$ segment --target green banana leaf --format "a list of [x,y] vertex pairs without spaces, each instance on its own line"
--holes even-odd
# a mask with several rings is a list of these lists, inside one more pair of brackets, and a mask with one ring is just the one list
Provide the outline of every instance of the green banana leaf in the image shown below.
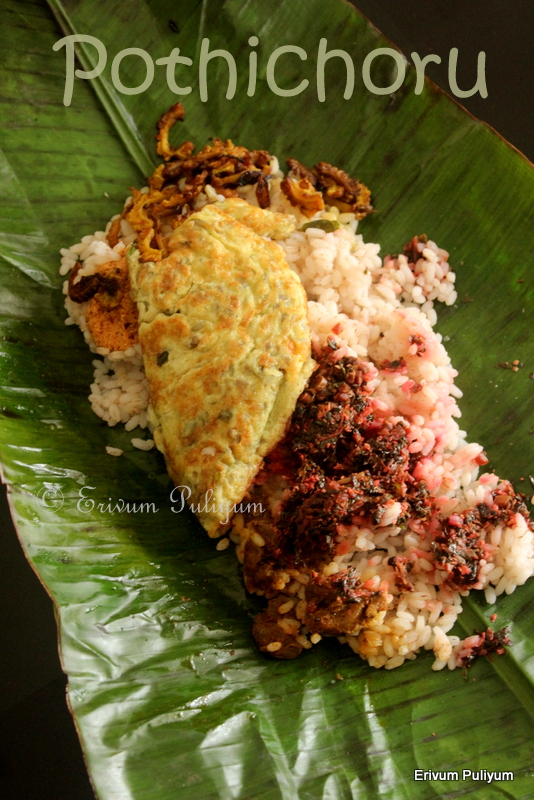
[[[226,66],[210,63],[209,101],[199,101],[195,67],[183,74],[193,86],[180,136],[202,144],[215,135],[311,164],[323,159],[348,170],[372,188],[377,213],[361,223],[360,233],[396,253],[412,235],[425,232],[449,251],[458,275],[459,303],[440,312],[440,327],[460,376],[464,428],[487,448],[493,469],[517,482],[532,470],[534,367],[532,343],[532,215],[534,183],[531,165],[493,132],[430,85],[417,97],[413,71],[393,96],[374,96],[360,81],[364,55],[385,43],[361,15],[341,0],[201,0],[107,0],[3,0],[0,10],[3,31],[0,154],[0,457],[22,546],[56,605],[62,663],[69,678],[68,697],[96,793],[101,800],[375,800],[425,800],[438,797],[534,798],[534,582],[489,607],[473,594],[465,603],[459,635],[486,627],[491,613],[498,611],[498,626],[509,623],[514,644],[505,657],[479,661],[465,678],[460,671],[433,673],[429,653],[391,672],[373,670],[333,640],[286,664],[259,655],[251,638],[251,619],[258,604],[245,594],[234,554],[217,552],[190,514],[173,512],[164,465],[158,454],[134,450],[128,433],[99,423],[86,400],[92,376],[91,357],[78,331],[64,326],[57,251],[101,227],[121,206],[129,186],[141,185],[155,160],[153,136],[156,119],[177,98],[168,90],[161,66],[150,89],[141,95],[118,95],[110,80],[110,60],[121,48],[144,47],[155,61],[177,47],[197,65],[201,39],[233,52],[239,65],[236,97],[225,99]],[[108,47],[108,66],[99,80],[75,80],[72,106],[63,106],[65,51],[51,50],[58,38],[73,32],[95,35]],[[343,100],[344,68],[340,58],[327,63],[327,102],[317,102],[314,86],[314,61],[320,37],[354,56],[357,77],[354,97]],[[277,97],[266,87],[265,58],[278,46],[291,43],[307,49],[308,62],[288,56],[278,64],[278,84],[289,88],[308,76],[311,87],[296,97]],[[258,87],[254,97],[246,97],[248,39],[253,33],[260,38]],[[462,778],[462,770],[514,771],[514,781],[478,782]],[[145,76],[139,59],[125,59],[120,76],[126,85],[137,86]],[[415,769],[460,772],[460,780],[414,780]],[[110,512],[116,500],[154,504],[135,513]],[[373,76],[378,86],[392,83],[391,60],[382,61]],[[95,50],[83,44],[78,53],[85,70],[94,65]],[[124,456],[114,460],[104,452],[107,444],[124,448]],[[517,359],[524,365],[517,373],[495,367]],[[80,488],[94,500],[80,503]]]

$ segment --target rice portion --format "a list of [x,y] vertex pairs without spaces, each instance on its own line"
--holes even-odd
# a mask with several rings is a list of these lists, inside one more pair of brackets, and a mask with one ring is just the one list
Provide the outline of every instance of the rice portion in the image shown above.
[[146,428],[148,424],[147,413],[149,402],[149,388],[144,371],[142,355],[139,344],[123,352],[119,351],[110,353],[101,360],[93,360],[94,377],[89,398],[93,412],[112,427],[122,422],[128,432],[137,427]]
[[[456,401],[463,395],[453,382],[457,376],[439,334],[432,329],[437,320],[435,301],[451,305],[456,301],[455,276],[448,263],[448,253],[431,240],[413,239],[410,251],[381,260],[379,244],[366,243],[358,233],[356,217],[328,207],[312,219],[332,221],[332,232],[318,228],[292,206],[280,189],[282,174],[274,158],[270,185],[271,209],[292,214],[301,228],[280,243],[291,268],[299,275],[307,293],[313,344],[320,346],[333,339],[342,353],[367,362],[374,418],[401,422],[405,426],[409,449],[416,462],[412,477],[425,483],[441,518],[452,520],[508,491],[509,484],[492,474],[477,475],[486,462],[481,445],[468,442],[457,421],[461,414]],[[364,585],[387,590],[387,606],[357,635],[340,638],[373,667],[391,669],[415,657],[422,648],[435,652],[434,670],[459,667],[475,643],[449,634],[461,611],[462,597],[470,592],[452,588],[447,571],[436,560],[429,533],[416,525],[398,526],[400,503],[390,502],[378,525],[360,526],[352,532],[351,547],[322,568],[325,577],[351,567]],[[113,352],[96,346],[86,325],[86,303],[75,303],[67,296],[65,301],[68,317],[65,324],[78,324],[90,349],[101,358],[93,360],[94,376],[89,398],[93,411],[110,425],[124,424],[127,431],[148,426],[149,391],[139,345]],[[534,534],[524,515],[518,512],[508,524],[499,524],[487,535],[477,581],[471,588],[484,590],[488,604],[504,593],[509,594],[534,574]],[[62,251],[61,273],[64,277],[80,262],[77,279],[95,273],[100,265],[121,258],[136,234],[125,220],[121,221],[121,240],[112,249],[105,240],[113,219],[105,229]],[[288,578],[283,590],[288,599],[280,607],[281,623],[294,632],[302,647],[309,648],[322,638],[301,625],[305,610],[304,583]],[[241,555],[247,537],[257,537],[256,544],[262,546],[258,532],[245,528],[238,514],[230,537]],[[393,565],[398,556],[410,562],[410,591],[400,585]],[[195,199],[195,208],[223,199],[209,187]],[[244,186],[238,194],[257,205],[253,186]],[[133,438],[134,446],[148,451],[153,441]],[[231,541],[225,537],[217,547],[222,550]],[[266,650],[275,653],[279,648],[275,641]]]

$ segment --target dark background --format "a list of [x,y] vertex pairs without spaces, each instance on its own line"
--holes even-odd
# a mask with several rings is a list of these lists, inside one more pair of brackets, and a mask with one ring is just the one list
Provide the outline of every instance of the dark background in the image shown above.
[[431,53],[441,57],[441,64],[428,64],[425,74],[444,90],[448,91],[448,60],[450,49],[455,47],[459,49],[457,79],[459,89],[470,90],[476,82],[478,52],[486,52],[486,80],[489,96],[483,100],[478,93],[470,98],[459,100],[470,113],[489,124],[534,162],[534,3],[529,0],[358,0],[353,4],[388,38],[397,46],[411,62],[410,54],[415,51],[422,58]]
[[[51,601],[25,560],[10,519],[4,487],[0,493],[0,745],[0,800],[95,800],[87,775],[74,726],[65,702],[66,681],[58,658],[56,625]],[[530,0],[360,0],[354,3],[382,33],[398,46],[408,58],[414,50],[422,57],[432,52],[442,58],[441,65],[429,64],[427,75],[443,89],[448,90],[447,67],[451,47],[459,48],[458,83],[461,89],[469,89],[475,84],[478,52],[485,50],[488,98],[482,99],[479,94],[463,101],[464,106],[474,115],[487,122],[530,158],[534,160],[534,71],[532,42],[534,37],[534,3]]]

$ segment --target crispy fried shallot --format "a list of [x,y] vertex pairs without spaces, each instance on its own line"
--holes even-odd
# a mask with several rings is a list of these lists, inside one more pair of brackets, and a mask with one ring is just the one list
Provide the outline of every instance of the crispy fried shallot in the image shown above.
[[113,221],[107,234],[107,241],[109,246],[113,248],[117,245],[119,241],[119,237],[121,233],[121,222],[123,218],[124,214],[121,214]]
[[[269,183],[273,158],[266,150],[249,150],[228,140],[216,138],[195,154],[193,142],[187,141],[178,147],[172,147],[169,138],[174,123],[185,120],[182,103],[176,103],[159,119],[156,136],[157,152],[166,162],[158,167],[148,181],[148,191],[132,191],[132,202],[123,214],[137,234],[137,244],[142,262],[159,261],[166,256],[165,236],[182,223],[194,209],[197,197],[209,187],[221,197],[234,197],[239,186],[255,185],[257,203],[262,209],[270,206]],[[372,210],[369,190],[362,184],[334,166],[321,161],[312,171],[294,159],[288,159],[289,173],[280,186],[292,205],[300,209],[305,216],[312,217],[327,205],[335,205],[342,211],[351,211],[359,220]],[[113,225],[108,235],[108,240],[113,247],[119,237],[121,216]]]
[[352,178],[345,172],[325,162],[320,162],[311,170],[294,159],[286,159],[290,170],[280,187],[292,205],[300,208],[303,214],[309,217],[323,209],[325,205],[335,205],[340,211],[353,213],[359,221],[373,210],[370,201],[370,191],[365,185]]
[[194,149],[194,145],[190,142],[186,142],[178,148],[173,148],[169,142],[169,132],[176,121],[183,121],[185,116],[185,112],[182,104],[178,102],[170,108],[167,112],[163,114],[157,124],[157,132],[156,136],[157,146],[157,153],[167,161],[172,158],[186,158]]
[[317,186],[322,190],[325,201],[328,205],[335,205],[343,212],[352,212],[360,220],[373,210],[370,204],[370,192],[368,188],[357,180],[352,178],[344,171],[325,162],[320,162],[313,168],[318,177]]
[[309,218],[313,216],[318,212],[324,209],[324,202],[321,193],[316,190],[311,182],[306,178],[295,178],[290,174],[281,182],[281,188],[284,193],[292,205],[300,209],[303,214]]
[[[166,256],[165,236],[181,224],[194,209],[195,199],[210,186],[217,194],[227,197],[235,196],[237,187],[256,184],[256,197],[261,209],[270,206],[269,181],[272,157],[266,150],[250,151],[246,148],[218,138],[195,154],[193,143],[187,141],[176,149],[170,144],[169,137],[174,122],[184,120],[184,108],[178,102],[158,121],[156,137],[158,154],[167,162],[159,166],[148,181],[149,192],[132,191],[132,203],[125,213],[125,217],[137,234],[137,244],[142,262],[159,261]],[[117,225],[108,235],[114,235],[118,229]]]
[[270,197],[267,179],[263,173],[261,173],[257,181],[256,188],[256,197],[258,201],[260,208],[264,209],[269,207],[270,203]]

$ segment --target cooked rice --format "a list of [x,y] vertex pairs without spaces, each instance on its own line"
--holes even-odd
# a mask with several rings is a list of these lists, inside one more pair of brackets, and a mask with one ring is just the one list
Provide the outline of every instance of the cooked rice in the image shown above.
[[154,448],[155,444],[154,439],[148,439],[132,438],[131,443],[134,447],[140,450],[148,451]]
[[[369,361],[374,415],[401,419],[408,429],[409,452],[421,454],[413,477],[425,481],[444,517],[488,501],[501,480],[494,474],[478,475],[482,446],[468,442],[456,419],[461,416],[456,400],[463,395],[454,383],[456,375],[439,334],[432,329],[436,322],[435,300],[451,306],[456,301],[455,276],[448,263],[448,253],[431,241],[417,245],[420,256],[415,266],[404,256],[379,258],[379,245],[362,241],[354,214],[343,214],[331,207],[314,217],[337,221],[341,227],[331,233],[314,227],[296,231],[280,244],[291,267],[299,274],[308,295],[310,322],[315,343],[323,343],[333,335],[344,354]],[[449,634],[459,615],[464,592],[454,591],[446,582],[446,573],[434,563],[430,541],[416,531],[396,526],[401,505],[393,502],[378,525],[360,529],[353,550],[336,558],[322,570],[328,576],[351,564],[363,581],[387,582],[389,605],[357,636],[340,637],[373,667],[395,668],[424,648],[435,653],[434,670],[457,667],[470,642]],[[66,298],[67,324],[78,324],[88,345],[101,359],[93,361],[94,377],[89,398],[93,411],[110,425],[124,424],[127,430],[146,428],[149,393],[139,345],[117,353],[96,347],[86,326],[85,303],[77,304]],[[523,516],[517,513],[513,527],[497,526],[487,538],[487,559],[482,564],[476,589],[484,590],[488,604],[504,593],[510,594],[534,573],[534,536]],[[121,221],[122,241],[111,249],[106,241],[107,228],[62,251],[61,274],[66,275],[79,260],[83,264],[78,276],[93,274],[101,264],[118,259],[136,235],[125,220]],[[270,186],[271,208],[295,215],[299,224],[310,221],[291,206],[279,187],[282,176],[274,159]],[[406,555],[415,562],[410,577],[415,589],[411,592],[399,590],[389,558]],[[281,626],[300,622],[305,604],[303,584],[288,577],[283,594],[295,596],[295,619],[284,617]],[[220,539],[217,549],[226,549],[231,539],[241,552],[246,535],[262,540],[257,532],[245,530],[238,516],[230,538]],[[404,358],[408,374],[380,369],[381,363]],[[209,188],[196,199],[196,207],[224,199]],[[322,638],[301,628],[297,639],[308,649]],[[133,438],[132,446],[149,451],[154,445],[152,439]],[[254,187],[244,187],[239,193],[255,205]],[[281,644],[273,641],[266,649],[275,653]]]
[[124,452],[122,449],[111,446],[106,446],[106,452],[110,455],[116,457],[122,456]]

